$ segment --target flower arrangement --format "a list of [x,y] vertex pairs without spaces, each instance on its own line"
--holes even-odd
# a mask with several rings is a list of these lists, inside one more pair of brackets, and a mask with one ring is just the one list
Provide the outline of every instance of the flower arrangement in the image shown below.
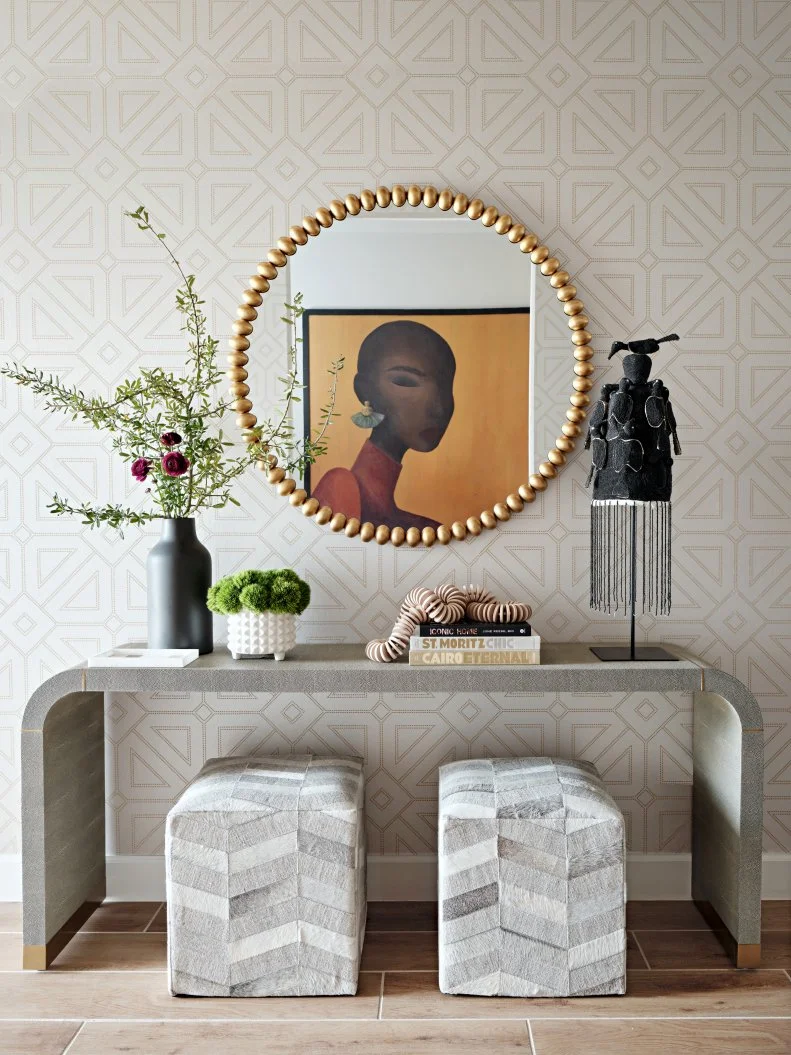
[[208,590],[207,607],[215,613],[230,616],[245,611],[257,614],[263,613],[298,615],[306,609],[310,600],[310,586],[291,569],[267,570],[245,570],[222,578]]
[[[152,501],[153,509],[130,508],[117,504],[98,505],[76,504],[55,494],[48,507],[54,515],[75,514],[90,528],[104,523],[116,528],[163,518],[188,518],[203,508],[222,508],[228,503],[239,504],[230,492],[233,482],[253,462],[273,456],[286,471],[301,471],[326,451],[325,436],[334,416],[337,377],[344,360],[336,360],[329,369],[329,398],[314,436],[296,437],[291,416],[300,388],[297,370],[297,347],[301,340],[294,335],[289,343],[287,373],[279,379],[283,387],[280,404],[273,416],[251,430],[250,444],[233,452],[219,424],[230,411],[231,402],[217,397],[216,389],[223,376],[216,362],[217,340],[208,333],[207,320],[195,287],[195,275],[187,275],[166,242],[166,234],[155,230],[144,206],[125,214],[161,243],[183,281],[176,293],[176,305],[183,318],[189,349],[182,375],[158,368],[140,369],[136,377],[121,384],[109,399],[89,396],[38,369],[14,363],[3,365],[0,372],[44,398],[44,408],[78,417],[111,436],[113,446]],[[299,293],[285,308],[284,322],[293,329],[303,310]]]

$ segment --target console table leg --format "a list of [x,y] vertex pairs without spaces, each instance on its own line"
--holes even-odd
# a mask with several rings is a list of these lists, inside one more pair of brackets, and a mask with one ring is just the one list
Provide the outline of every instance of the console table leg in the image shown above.
[[105,823],[104,698],[101,692],[75,692],[62,697],[50,710],[41,728],[22,728],[23,895],[23,968],[44,971],[105,896]]
[[[732,679],[739,687],[742,698],[736,704],[719,692],[702,690],[694,696],[693,775],[692,896],[720,939],[737,967],[758,967],[760,963],[761,873],[763,789],[763,727],[757,705],[741,684]],[[730,677],[720,672],[706,671],[706,681],[721,681]]]

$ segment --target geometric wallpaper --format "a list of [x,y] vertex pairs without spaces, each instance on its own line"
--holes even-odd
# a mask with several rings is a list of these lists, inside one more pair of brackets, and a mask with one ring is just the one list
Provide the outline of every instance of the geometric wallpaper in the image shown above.
[[[766,728],[765,849],[791,852],[791,556],[788,545],[791,508],[791,172],[791,2],[775,0],[21,0],[0,4],[0,356],[35,363],[93,391],[105,392],[137,365],[178,365],[183,347],[173,306],[174,279],[164,259],[122,215],[143,201],[198,280],[215,336],[226,337],[243,282],[274,237],[330,198],[377,183],[430,182],[491,200],[538,232],[573,275],[589,314],[600,367],[611,339],[679,332],[656,366],[673,396],[684,452],[675,464],[673,612],[669,619],[640,618],[640,637],[679,643],[746,681],[763,709]],[[159,853],[167,808],[207,755],[298,747],[366,755],[371,850],[421,854],[433,850],[437,764],[473,754],[560,753],[594,760],[626,815],[632,850],[681,851],[688,847],[690,699],[657,693],[509,696],[117,695],[108,701],[109,842],[118,853]],[[114,643],[142,637],[145,621],[145,556],[157,530],[93,531],[49,515],[44,507],[55,489],[81,500],[134,501],[131,477],[111,456],[109,439],[79,424],[46,416],[29,393],[4,382],[0,386],[0,854],[19,850],[19,721],[25,698],[47,674]],[[236,488],[241,505],[205,517],[199,529],[221,574],[249,564],[293,566],[312,583],[314,601],[300,623],[303,640],[353,641],[386,631],[405,592],[418,584],[481,582],[498,595],[528,597],[545,640],[619,640],[626,625],[588,609],[588,515],[585,454],[580,450],[546,494],[494,533],[426,552],[350,543],[307,521],[251,475]],[[258,391],[282,371],[282,335],[271,317],[258,327],[253,347]]]

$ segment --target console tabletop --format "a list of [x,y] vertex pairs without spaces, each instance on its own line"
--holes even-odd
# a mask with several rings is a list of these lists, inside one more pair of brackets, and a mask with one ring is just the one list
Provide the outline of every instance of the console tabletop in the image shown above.
[[291,650],[285,660],[234,660],[223,646],[182,668],[134,667],[88,667],[82,664],[54,675],[32,695],[25,720],[46,712],[51,701],[69,691],[223,691],[300,692],[519,691],[693,691],[701,686],[702,662],[686,656],[681,650],[672,650],[681,657],[677,662],[606,663],[594,656],[587,644],[542,644],[540,665],[518,667],[466,666],[409,667],[406,655],[391,663],[379,664],[366,659],[362,644],[302,644]]

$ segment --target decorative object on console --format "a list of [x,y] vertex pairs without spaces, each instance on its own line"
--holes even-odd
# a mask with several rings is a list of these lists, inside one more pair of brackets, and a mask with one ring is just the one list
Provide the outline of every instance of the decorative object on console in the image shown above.
[[310,586],[289,568],[269,571],[245,570],[221,579],[208,590],[207,603],[209,610],[228,616],[228,646],[234,659],[259,658],[274,655],[275,660],[283,660],[286,654],[296,643],[296,616],[305,610],[310,600]]
[[195,661],[199,655],[199,649],[170,649],[164,650],[129,647],[118,647],[88,658],[85,664],[89,667],[101,667],[182,668]]
[[408,662],[410,666],[525,666],[538,665],[540,661],[540,638],[532,638],[530,646],[520,649],[492,649],[480,648],[434,649],[428,650],[410,649]]
[[[483,633],[474,635],[446,636],[420,636],[419,627],[410,639],[410,662],[414,653],[449,651],[472,653],[480,653],[484,651],[496,654],[532,651],[539,652],[541,639],[537,634],[523,637]],[[451,631],[456,628],[450,626]]]
[[495,637],[529,637],[532,633],[530,622],[498,623],[490,623],[474,622],[464,619],[453,625],[442,624],[431,621],[420,624],[416,632],[419,637],[474,637],[478,636]]
[[[151,499],[155,509],[141,509],[112,504],[100,506],[78,505],[56,495],[48,507],[55,515],[75,515],[92,528],[105,524],[117,528],[164,519],[162,539],[154,547],[148,557],[148,646],[160,649],[197,647],[202,654],[212,650],[212,620],[205,601],[211,578],[211,556],[197,539],[194,516],[199,510],[240,504],[231,496],[231,485],[251,465],[265,456],[300,471],[325,450],[324,437],[334,415],[335,378],[343,363],[330,364],[330,398],[320,417],[321,424],[317,435],[297,438],[289,418],[300,387],[296,366],[296,341],[289,350],[289,369],[283,381],[282,404],[271,418],[258,425],[249,445],[231,454],[220,424],[231,408],[241,413],[248,409],[246,371],[236,366],[230,370],[232,400],[226,401],[214,394],[223,376],[216,363],[217,341],[210,335],[192,275],[187,275],[166,242],[166,234],[156,231],[144,206],[125,214],[163,246],[183,283],[176,291],[176,305],[183,318],[189,349],[182,373],[176,374],[158,367],[139,370],[137,376],[117,387],[111,398],[88,396],[38,369],[14,363],[5,365],[0,372],[44,398],[44,408],[79,417],[111,437],[113,449],[130,465],[131,474]],[[301,312],[298,296],[287,308],[286,322],[292,325]]]
[[532,634],[532,629],[528,621],[510,624],[478,623],[464,620],[457,624],[445,625],[439,624],[419,625],[410,639],[409,664],[417,666],[446,665],[469,666],[498,665],[505,666],[540,664],[540,636]]
[[638,580],[638,508],[641,513],[642,612],[669,614],[671,602],[671,505],[673,453],[681,454],[669,392],[660,379],[649,380],[653,355],[665,341],[678,341],[678,335],[672,334],[661,338],[612,343],[609,359],[620,350],[629,351],[623,361],[624,377],[616,384],[603,384],[600,396],[591,413],[585,449],[591,448],[591,467],[587,483],[593,482],[591,526],[590,607],[607,612],[630,609],[630,646],[595,647],[591,650],[601,659],[611,661],[658,660],[674,661],[676,657],[660,647],[635,647],[635,633]]
[[158,649],[197,648],[202,655],[213,651],[213,629],[211,615],[206,604],[206,594],[211,583],[212,571],[211,554],[197,537],[195,518],[168,517],[163,519],[161,537],[148,553],[146,564],[147,580],[148,646]]
[[442,584],[434,590],[426,588],[417,588],[409,593],[403,602],[389,639],[370,641],[366,647],[366,657],[377,662],[392,662],[410,648],[410,639],[420,624],[430,621],[445,625],[458,624],[465,616],[474,622],[493,623],[527,622],[532,614],[532,608],[527,604],[516,602],[499,603],[484,587],[472,585],[460,588],[452,584]]
[[[496,207],[447,188],[440,191],[434,186],[397,185],[349,194],[317,209],[294,226],[266,254],[242,295],[229,353],[230,372],[245,371],[253,326],[264,297],[296,251],[337,222],[380,208],[425,207],[466,217],[507,238],[549,282],[567,318],[574,360],[572,390],[558,436],[546,457],[511,493],[479,514],[436,526],[378,523],[334,509],[298,486],[285,469],[262,457],[257,464],[281,494],[290,496],[290,501],[319,524],[368,542],[431,546],[482,534],[482,529],[491,529],[521,510],[557,476],[581,433],[592,386],[592,334],[587,330],[588,318],[570,275],[535,234]],[[256,443],[257,419],[247,392],[236,422],[246,439]],[[363,395],[378,413],[372,396]]]

